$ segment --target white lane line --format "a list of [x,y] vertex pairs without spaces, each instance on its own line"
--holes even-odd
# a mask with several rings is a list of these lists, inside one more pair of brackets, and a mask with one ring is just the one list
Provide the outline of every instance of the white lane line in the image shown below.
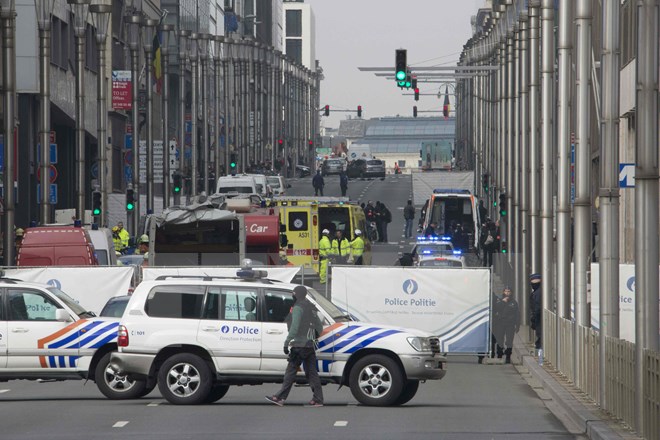
[[0,392],[0,394],[3,393],[9,392],[11,390],[7,389],[1,389]]
[[334,424],[335,427],[346,427],[348,424],[348,422],[346,421],[336,421]]
[[113,428],[121,428],[126,426],[129,422],[130,421],[117,421],[113,426]]
[[160,405],[160,402],[152,402],[146,405],[149,407],[156,407]]

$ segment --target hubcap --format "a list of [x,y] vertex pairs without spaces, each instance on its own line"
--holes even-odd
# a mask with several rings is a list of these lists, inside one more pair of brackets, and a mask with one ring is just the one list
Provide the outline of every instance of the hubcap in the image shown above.
[[130,380],[124,375],[116,374],[114,370],[108,366],[107,366],[105,370],[104,379],[107,385],[113,390],[119,392],[125,392],[129,390],[134,386],[136,382]]
[[392,379],[389,370],[384,366],[377,364],[370,364],[362,369],[359,376],[359,386],[361,391],[366,395],[373,398],[381,398],[388,394],[392,385]]
[[168,387],[173,394],[180,397],[189,397],[197,391],[199,387],[201,378],[198,370],[193,365],[185,363],[175,365],[168,371],[167,382]]

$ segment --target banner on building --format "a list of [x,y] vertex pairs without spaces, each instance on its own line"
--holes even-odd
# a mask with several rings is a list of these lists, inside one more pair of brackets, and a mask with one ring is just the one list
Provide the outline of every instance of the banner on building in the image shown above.
[[132,92],[131,71],[121,70],[112,70],[112,106],[113,110],[130,110],[132,107]]
[[488,353],[489,342],[490,300],[491,285],[490,271],[486,269],[426,269],[418,268],[332,267],[332,302],[361,321],[418,329],[432,333],[440,338],[440,351],[444,353]]
[[57,288],[65,293],[81,305],[85,310],[93,312],[98,315],[103,307],[110,298],[118,296],[127,295],[130,287],[134,269],[130,267],[98,266],[91,267],[53,267],[5,269],[6,277],[19,279],[28,282],[47,284]]

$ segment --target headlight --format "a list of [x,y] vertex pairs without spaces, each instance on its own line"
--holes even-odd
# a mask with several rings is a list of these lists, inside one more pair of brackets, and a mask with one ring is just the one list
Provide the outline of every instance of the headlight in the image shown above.
[[427,352],[431,351],[431,346],[428,338],[416,337],[408,337],[407,340],[412,347],[417,351],[423,352]]

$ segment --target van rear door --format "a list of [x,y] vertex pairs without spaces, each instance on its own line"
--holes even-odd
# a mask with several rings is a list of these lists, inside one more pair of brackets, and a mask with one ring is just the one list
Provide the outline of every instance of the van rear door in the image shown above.
[[312,265],[314,246],[313,242],[311,210],[309,206],[286,206],[281,208],[281,222],[286,225],[288,243],[286,252],[288,261],[295,266],[302,265],[309,267]]

